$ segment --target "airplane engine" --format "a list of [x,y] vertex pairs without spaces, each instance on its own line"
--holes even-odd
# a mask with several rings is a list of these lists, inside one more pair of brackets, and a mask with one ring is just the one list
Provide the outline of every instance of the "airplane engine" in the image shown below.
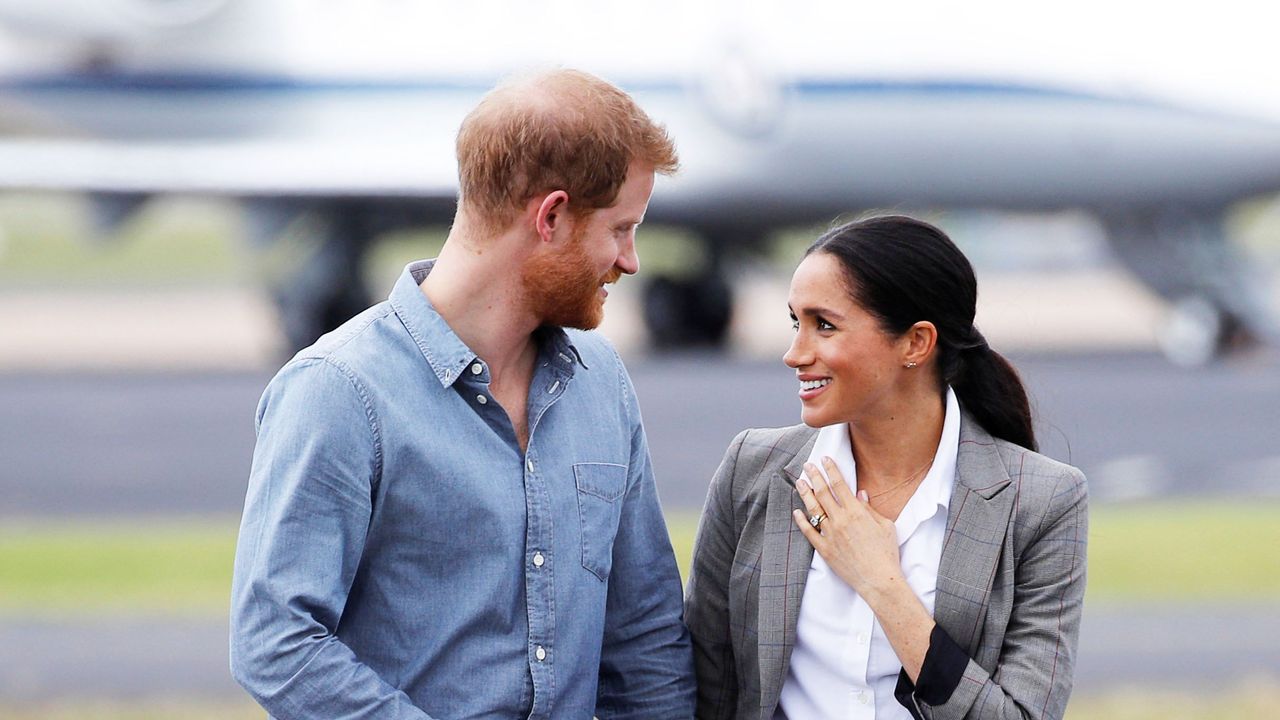
[[28,0],[0,0],[0,18],[20,35],[75,41],[131,41],[162,31],[195,25],[221,11],[232,0],[42,0],[36,4]]

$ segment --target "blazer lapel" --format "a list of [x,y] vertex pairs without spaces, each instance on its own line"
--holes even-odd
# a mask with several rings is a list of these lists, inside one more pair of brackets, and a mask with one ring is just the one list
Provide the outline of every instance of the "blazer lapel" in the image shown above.
[[765,524],[766,539],[763,545],[758,626],[758,656],[760,661],[761,699],[761,718],[771,718],[776,708],[789,659],[796,641],[796,630],[804,587],[814,550],[792,519],[792,510],[805,508],[794,488],[818,435],[814,432],[787,464],[771,478]]
[[1004,546],[1011,514],[1017,494],[993,438],[965,413],[961,422],[956,481],[949,507],[947,527],[939,568],[934,618],[962,648],[975,652],[990,598],[990,590]]

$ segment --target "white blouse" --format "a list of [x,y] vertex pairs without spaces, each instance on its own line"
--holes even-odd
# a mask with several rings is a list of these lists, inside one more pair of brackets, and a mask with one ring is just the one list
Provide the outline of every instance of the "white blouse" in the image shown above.
[[[805,720],[847,719],[854,720],[910,720],[910,714],[894,697],[898,674],[902,666],[868,604],[815,553],[808,574],[798,620],[795,645],[774,718]],[[931,468],[895,521],[904,578],[932,615],[938,571],[955,474],[959,440],[960,411],[954,392],[948,387],[942,435]],[[808,461],[822,468],[821,457],[830,456],[856,489],[856,470],[847,423],[821,428]]]

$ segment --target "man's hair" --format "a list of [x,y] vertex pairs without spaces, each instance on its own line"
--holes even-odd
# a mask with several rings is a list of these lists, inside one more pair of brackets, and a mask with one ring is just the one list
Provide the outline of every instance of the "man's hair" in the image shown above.
[[673,174],[679,166],[675,146],[663,127],[653,121],[626,93],[611,84],[585,72],[563,69],[508,80],[489,92],[462,123],[457,140],[461,206],[489,232],[506,228],[529,199],[558,189],[568,193],[570,212],[585,214],[614,204],[632,162],[637,161],[663,174]]

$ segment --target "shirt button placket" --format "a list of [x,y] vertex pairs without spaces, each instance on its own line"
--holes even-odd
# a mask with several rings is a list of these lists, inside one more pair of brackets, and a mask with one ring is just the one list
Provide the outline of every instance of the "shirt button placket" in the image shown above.
[[525,477],[524,481],[527,506],[526,549],[526,608],[529,620],[530,666],[534,688],[534,700],[530,715],[541,720],[549,717],[551,697],[547,694],[555,684],[553,663],[550,657],[550,643],[555,639],[554,586],[554,575],[548,562],[551,546],[547,527],[548,501],[543,477],[536,471],[533,448],[536,441],[532,432],[524,461]]

